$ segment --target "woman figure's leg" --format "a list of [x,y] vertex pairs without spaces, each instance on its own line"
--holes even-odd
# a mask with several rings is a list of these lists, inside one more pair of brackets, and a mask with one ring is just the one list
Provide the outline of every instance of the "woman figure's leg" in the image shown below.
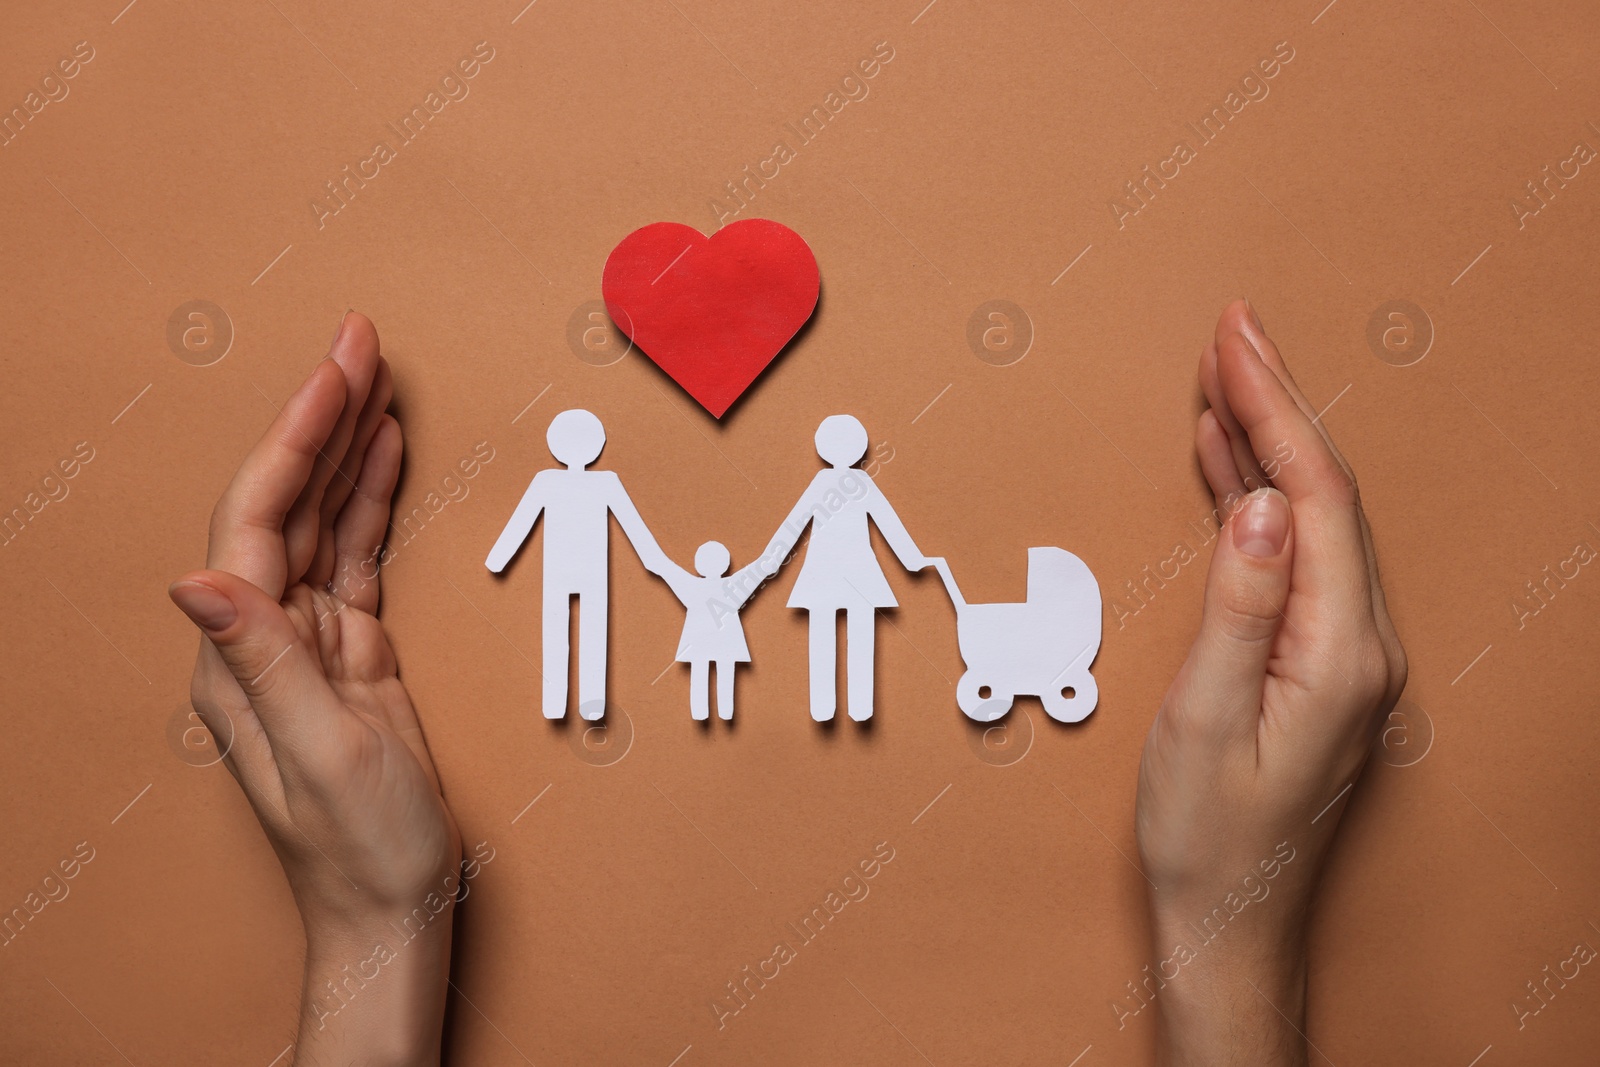
[[848,711],[852,720],[861,721],[870,719],[873,713],[875,641],[875,628],[876,610],[869,608],[851,608],[846,611],[847,637],[847,691]]
[[706,720],[709,715],[708,676],[710,665],[708,661],[697,660],[691,663],[690,700],[692,716],[696,720]]
[[724,720],[732,720],[734,712],[734,691],[736,662],[730,659],[716,661],[717,689],[717,708],[719,717]]
[[837,612],[832,610],[809,611],[810,689],[810,706],[814,721],[827,721],[833,718],[836,706],[836,676],[835,669],[837,656],[836,633]]

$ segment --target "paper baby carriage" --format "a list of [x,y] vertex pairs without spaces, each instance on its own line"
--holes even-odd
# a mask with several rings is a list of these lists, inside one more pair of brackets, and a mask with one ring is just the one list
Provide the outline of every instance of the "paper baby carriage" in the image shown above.
[[1050,717],[1063,722],[1080,722],[1095,709],[1098,689],[1089,668],[1100,646],[1102,605],[1098,584],[1085,563],[1068,551],[1053,547],[1030,547],[1026,602],[971,604],[963,596],[945,559],[932,558],[957,610],[958,645],[967,669],[957,683],[957,703],[967,717],[984,722],[995,720],[1010,710],[1016,695],[1037,695]]

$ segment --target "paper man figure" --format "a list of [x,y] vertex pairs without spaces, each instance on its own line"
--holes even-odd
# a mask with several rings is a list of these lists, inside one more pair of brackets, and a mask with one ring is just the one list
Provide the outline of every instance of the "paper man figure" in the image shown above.
[[834,415],[823,420],[814,436],[818,453],[830,466],[816,475],[762,556],[769,561],[782,560],[793,548],[809,522],[812,532],[801,573],[791,592],[788,606],[809,611],[810,649],[810,706],[816,721],[832,720],[836,708],[837,612],[846,612],[848,712],[853,720],[866,720],[873,714],[873,675],[876,610],[898,605],[873,552],[869,521],[875,522],[900,563],[909,571],[919,571],[931,563],[918,549],[895,512],[866,472],[853,467],[866,453],[869,438],[861,422],[849,415]]
[[695,562],[698,578],[673,563],[661,574],[687,612],[675,660],[691,664],[690,693],[691,714],[696,721],[709,719],[709,677],[711,665],[716,664],[718,715],[723,720],[732,720],[734,709],[734,685],[736,664],[750,662],[751,657],[738,613],[762,581],[775,570],[779,557],[762,558],[730,576],[725,576],[731,559],[727,548],[717,541],[708,541],[696,551]]
[[578,710],[584,720],[599,720],[605,713],[607,650],[609,516],[614,515],[646,568],[659,576],[671,566],[614,472],[586,470],[603,449],[606,434],[599,419],[587,410],[574,409],[561,412],[551,421],[546,440],[552,455],[567,468],[541,470],[534,478],[487,558],[488,569],[499,574],[527,538],[542,512],[545,517],[542,632],[543,648],[543,714],[549,719],[565,717],[569,658],[568,639],[571,597],[579,598]]

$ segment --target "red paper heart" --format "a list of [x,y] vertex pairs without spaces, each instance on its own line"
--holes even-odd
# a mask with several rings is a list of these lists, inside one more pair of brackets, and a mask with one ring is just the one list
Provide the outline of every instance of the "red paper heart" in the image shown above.
[[720,418],[812,315],[820,292],[817,262],[804,240],[791,229],[770,220],[750,219],[728,224],[709,238],[690,226],[663,221],[632,232],[613,249],[603,269],[602,293],[610,318],[647,355],[716,418]]

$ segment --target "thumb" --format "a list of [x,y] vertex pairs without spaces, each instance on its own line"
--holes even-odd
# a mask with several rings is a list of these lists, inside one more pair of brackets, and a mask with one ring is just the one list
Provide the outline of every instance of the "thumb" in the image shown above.
[[202,631],[244,692],[274,747],[286,741],[292,749],[296,735],[302,735],[312,716],[310,712],[327,688],[318,652],[306,642],[282,605],[249,581],[224,571],[206,570],[189,573],[168,587],[171,599]]
[[1288,597],[1294,552],[1292,515],[1289,500],[1278,490],[1264,487],[1243,498],[1229,517],[1219,539],[1208,571],[1202,624],[1191,652],[1187,670],[1194,707],[1205,714],[1227,718],[1214,724],[1254,733],[1261,700],[1266,669]]

